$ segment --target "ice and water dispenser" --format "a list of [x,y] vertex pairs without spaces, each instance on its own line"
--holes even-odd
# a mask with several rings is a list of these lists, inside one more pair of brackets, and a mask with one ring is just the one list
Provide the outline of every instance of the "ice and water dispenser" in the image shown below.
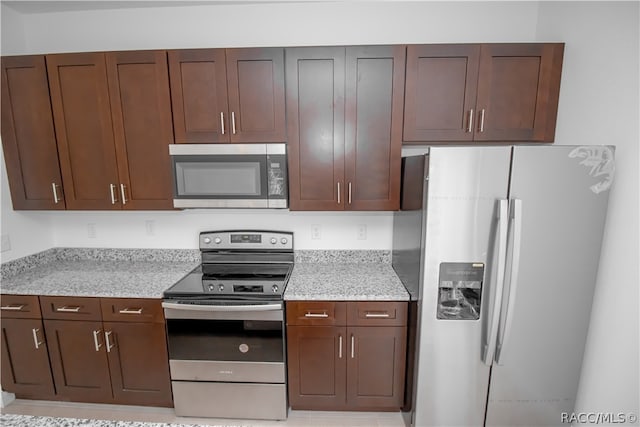
[[480,312],[481,295],[484,272],[484,263],[440,263],[438,292],[437,319],[456,320],[479,320]]

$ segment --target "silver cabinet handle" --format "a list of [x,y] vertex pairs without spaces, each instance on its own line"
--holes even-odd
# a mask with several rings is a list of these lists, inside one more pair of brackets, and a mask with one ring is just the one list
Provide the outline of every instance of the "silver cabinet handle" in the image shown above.
[[351,204],[352,202],[352,184],[350,181],[348,184],[348,203]]
[[40,345],[44,344],[42,343],[44,342],[39,341],[37,334],[40,330],[39,328],[32,328],[32,332],[34,343],[35,349],[39,349]]
[[224,119],[224,113],[222,112],[220,112],[220,118],[221,130],[221,134],[223,135],[225,134]]
[[232,110],[231,114],[232,122],[232,132],[235,136],[236,132],[235,114],[235,113]]
[[473,130],[473,126],[474,110],[472,109],[471,108],[468,112],[468,120],[466,132],[470,134]]
[[138,315],[142,314],[143,309],[141,308],[134,309],[126,308],[118,311],[121,314],[134,314]]
[[337,182],[337,203],[339,204],[341,203],[340,188],[340,182]]
[[480,113],[479,128],[479,132],[484,132],[485,111],[485,110],[486,109],[481,109]]
[[329,317],[327,313],[326,312],[320,313],[315,313],[307,312],[305,315],[306,318],[327,318]]
[[81,307],[80,306],[70,307],[65,306],[61,307],[58,307],[54,310],[57,312],[71,312],[76,313],[80,311]]
[[106,332],[105,333],[105,338],[106,348],[107,352],[111,352],[111,350],[114,346],[115,345],[111,345],[109,338],[112,333],[112,331],[108,331]]
[[55,205],[56,204],[58,204],[62,199],[58,197],[57,188],[59,186],[54,183],[52,183],[52,188],[54,200]]
[[496,345],[497,335],[497,330],[500,314],[504,284],[507,237],[508,221],[508,200],[504,199],[499,199],[498,204],[497,219],[498,225],[496,233],[496,237],[498,248],[495,269],[495,287],[493,291],[495,295],[491,317],[487,320],[491,322],[486,325],[487,331],[485,341],[482,345],[482,361],[488,366],[492,365]]
[[101,330],[97,330],[99,331],[93,331],[93,336],[95,348],[96,353],[97,352],[99,351],[102,344],[99,344],[98,340],[98,336],[101,332]]
[[365,314],[365,318],[389,318],[391,314],[387,313],[376,313],[368,312],[366,313]]
[[110,184],[110,188],[111,202],[112,204],[116,204],[117,200],[115,192],[116,185],[112,184]]
[[7,306],[1,306],[0,308],[1,310],[10,311],[20,311],[26,306],[24,305],[11,305]]
[[351,357],[352,359],[355,358],[355,341],[353,333],[351,336]]
[[343,339],[342,335],[339,335],[339,356],[340,360],[342,358],[343,348]]
[[503,351],[510,336],[510,330],[512,325],[518,278],[520,258],[520,251],[522,232],[522,200],[518,199],[511,199],[510,220],[513,224],[512,233],[512,244],[510,248],[510,271],[508,277],[505,282],[505,287],[508,291],[508,297],[504,319],[502,317],[500,323],[498,340],[496,350],[495,360],[498,365],[502,365],[502,359]]
[[124,184],[120,184],[120,190],[122,203],[124,206],[127,202],[126,196],[125,194],[125,190],[126,188]]

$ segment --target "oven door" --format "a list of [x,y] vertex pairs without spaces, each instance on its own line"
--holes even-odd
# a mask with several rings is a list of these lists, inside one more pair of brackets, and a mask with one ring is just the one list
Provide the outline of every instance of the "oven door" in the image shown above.
[[173,173],[174,207],[181,208],[286,208],[288,204],[286,148],[284,144],[171,144],[169,148]]
[[166,319],[171,377],[173,381],[207,381],[269,383],[285,383],[284,334],[283,303],[280,301],[261,304],[222,302],[218,304],[185,304],[164,300],[163,305]]

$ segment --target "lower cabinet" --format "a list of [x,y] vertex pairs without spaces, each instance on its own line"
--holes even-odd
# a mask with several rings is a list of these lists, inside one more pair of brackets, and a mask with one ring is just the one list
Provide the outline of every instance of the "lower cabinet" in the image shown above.
[[133,299],[111,299],[68,297],[44,297],[40,298],[57,399],[86,402],[160,406],[172,406],[172,401],[164,321],[159,300]]
[[289,401],[292,409],[359,410],[398,410],[403,406],[406,358],[406,326],[407,306],[405,302],[313,302],[298,301],[287,303],[287,334]]
[[55,394],[54,384],[49,361],[49,357],[40,310],[38,296],[8,295],[2,295],[0,306],[2,338],[1,343],[1,381],[3,390],[14,393],[20,398],[43,399],[52,399]]

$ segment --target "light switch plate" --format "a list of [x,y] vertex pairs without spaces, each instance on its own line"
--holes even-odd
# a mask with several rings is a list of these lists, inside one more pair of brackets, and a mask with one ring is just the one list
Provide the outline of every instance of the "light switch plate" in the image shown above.
[[8,234],[2,234],[1,237],[1,252],[5,252],[11,250],[11,246],[10,237]]

